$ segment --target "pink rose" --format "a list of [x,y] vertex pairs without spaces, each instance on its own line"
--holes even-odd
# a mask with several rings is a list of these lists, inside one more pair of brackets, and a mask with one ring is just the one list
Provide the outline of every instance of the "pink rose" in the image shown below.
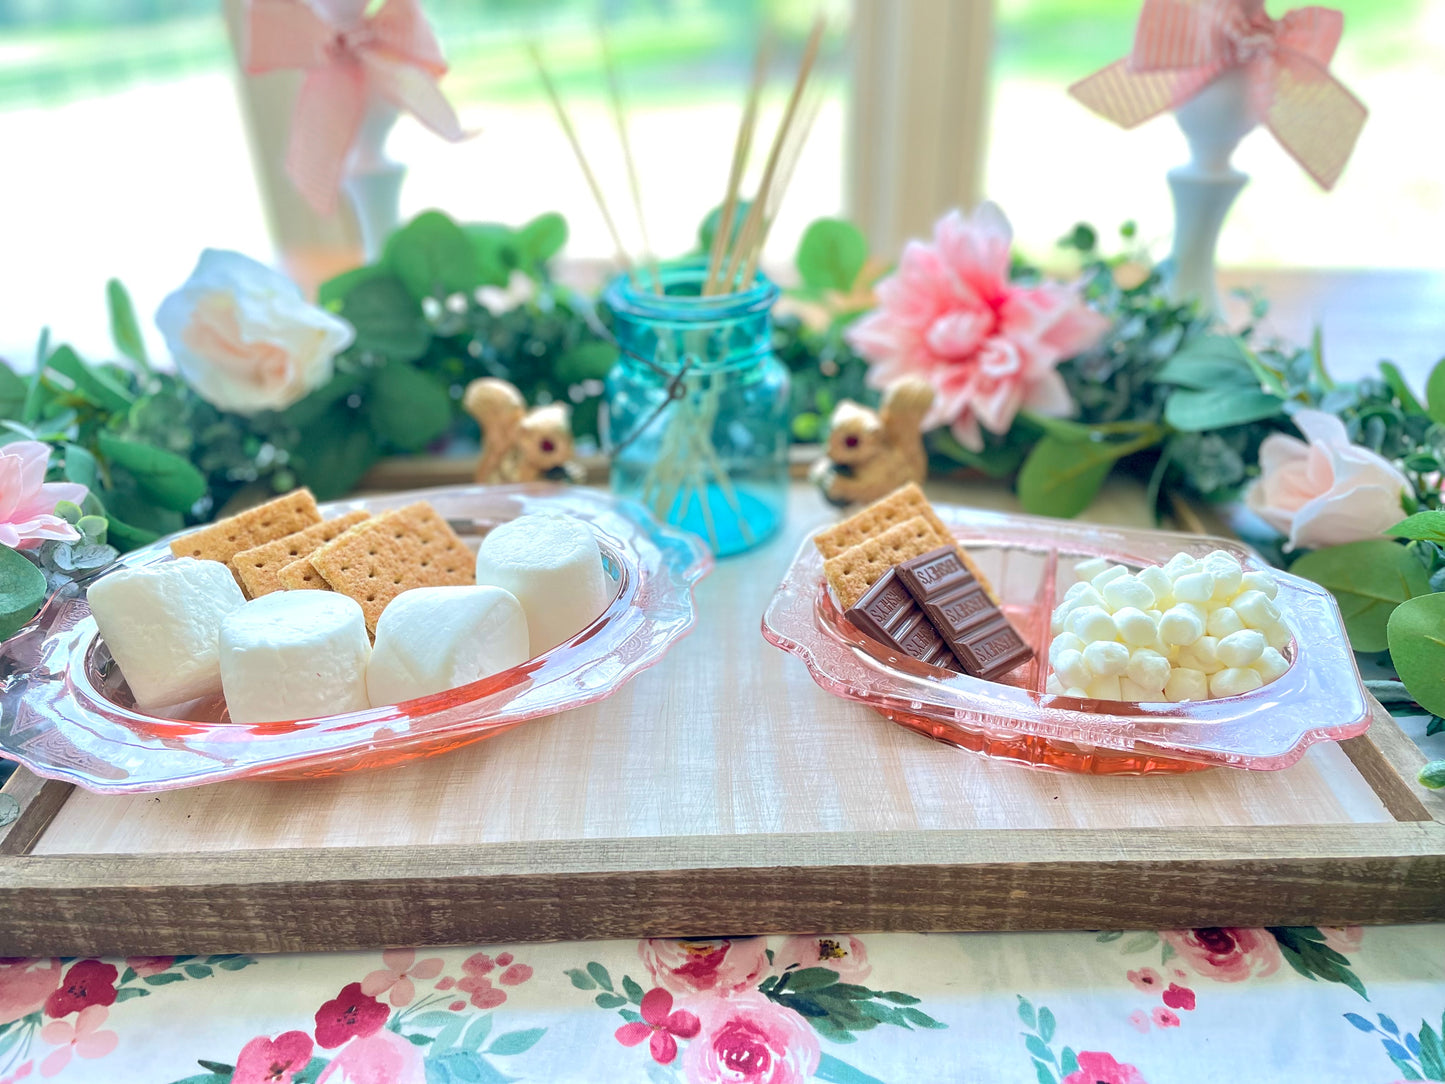
[[1335,927],[1317,927],[1324,938],[1325,945],[1345,956],[1358,950],[1361,946],[1365,932],[1363,927],[1359,926]]
[[1259,451],[1261,475],[1245,494],[1248,507],[1288,539],[1284,549],[1317,548],[1374,538],[1404,518],[1401,493],[1413,494],[1408,481],[1396,467],[1375,453],[1349,441],[1344,424],[1336,417],[1322,411],[1306,409],[1293,414],[1292,421],[1309,443],[1278,432],[1266,438]]
[[198,395],[221,410],[244,414],[284,409],[331,380],[334,356],[349,345],[355,336],[350,324],[306,302],[295,284],[281,274],[239,253],[206,249],[187,283],[163,300],[155,318],[181,374]]
[[837,972],[841,982],[856,984],[863,982],[871,972],[871,966],[868,962],[866,948],[861,940],[852,936],[796,936],[787,938],[775,956],[774,970],[780,972],[794,966],[802,968],[824,967]]
[[1273,974],[1282,959],[1276,940],[1266,931],[1253,928],[1201,928],[1187,930],[1161,931],[1160,935],[1197,974],[1223,982],[1239,982],[1251,977]]
[[969,219],[954,210],[937,222],[932,243],[914,241],[906,245],[897,271],[877,285],[878,308],[849,329],[848,342],[870,362],[868,382],[881,390],[903,376],[920,376],[935,388],[936,399],[922,426],[926,429],[949,423],[957,440],[976,451],[982,447],[981,426],[999,435],[1006,432],[1021,407],[1050,416],[1068,416],[1075,408],[1057,364],[1094,346],[1108,329],[1109,320],[1085,306],[1075,288],[1054,283],[1023,286],[1010,281],[1011,228],[997,205],[984,202]]
[[1133,1065],[1119,1062],[1109,1053],[1085,1051],[1077,1055],[1079,1068],[1062,1079],[1061,1084],[1147,1084],[1144,1078]]
[[142,978],[161,973],[169,969],[174,964],[174,956],[144,956],[140,957],[126,957],[126,965]]
[[639,942],[639,955],[656,984],[676,994],[713,993],[725,997],[734,992],[755,986],[767,971],[766,939],[760,938],[696,940],[650,939]]
[[0,1024],[5,1024],[39,1010],[50,996],[59,986],[64,969],[60,959],[12,958],[0,960]]
[[45,482],[50,452],[49,445],[35,441],[17,441],[0,446],[0,543],[13,548],[24,548],[44,540],[77,541],[81,536],[72,525],[54,513],[58,503],[64,500],[79,505],[87,497],[87,487],[75,483]]
[[702,1032],[688,1046],[682,1060],[689,1084],[803,1084],[817,1069],[821,1054],[817,1035],[801,1015],[790,1009],[776,1004],[755,991],[746,991],[724,1000],[707,1000],[696,1004]]
[[371,1035],[357,1039],[344,1046],[317,1079],[317,1084],[425,1084],[426,1075],[422,1050],[397,1033],[384,1029]]
[[295,1073],[300,1072],[308,1063],[312,1055],[313,1043],[310,1036],[303,1032],[293,1030],[278,1035],[274,1040],[265,1035],[254,1038],[242,1046],[231,1079],[231,1084],[291,1084]]

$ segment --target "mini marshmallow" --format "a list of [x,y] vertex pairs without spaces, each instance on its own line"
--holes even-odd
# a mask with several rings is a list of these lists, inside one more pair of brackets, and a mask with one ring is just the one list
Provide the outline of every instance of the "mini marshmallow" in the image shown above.
[[529,656],[529,631],[521,604],[511,593],[496,587],[443,586],[408,590],[397,596],[384,610],[376,626],[376,639],[366,674],[367,691],[372,706],[396,704],[462,686],[524,663]]
[[1200,562],[1213,575],[1215,582],[1214,598],[1225,601],[1233,597],[1239,590],[1242,579],[1243,570],[1238,560],[1232,555],[1222,550],[1214,550]]
[[1209,694],[1208,678],[1195,670],[1176,668],[1171,673],[1164,689],[1165,698],[1172,703],[1206,700]]
[[1161,690],[1152,690],[1146,689],[1126,677],[1120,679],[1120,699],[1130,702],[1138,702],[1150,700],[1156,698]]
[[1078,686],[1069,686],[1064,691],[1064,695],[1085,700],[1088,696],[1086,688]]
[[1278,591],[1278,583],[1269,573],[1261,571],[1250,571],[1244,573],[1241,579],[1240,591],[1259,591],[1271,600],[1276,598]]
[[1056,675],[1050,674],[1046,681],[1045,693],[1052,695],[1060,695],[1064,693],[1065,687]]
[[1074,567],[1074,574],[1080,581],[1088,581],[1109,567],[1110,563],[1106,558],[1096,557],[1078,562]]
[[304,590],[274,592],[248,602],[225,617],[220,630],[220,666],[223,687],[232,722],[255,723],[310,718],[362,710],[370,706],[365,683],[371,648],[362,607],[352,598],[336,592]]
[[1083,581],[1071,585],[1066,592],[1064,597],[1066,601],[1079,599],[1085,597],[1089,599],[1089,603],[1095,605],[1103,605],[1103,598],[1090,582]]
[[1100,641],[1088,644],[1082,652],[1083,661],[1095,676],[1118,676],[1126,672],[1130,659],[1129,649],[1123,644],[1110,641]]
[[1126,672],[1126,676],[1131,682],[1153,694],[1164,689],[1172,669],[1169,659],[1149,649],[1141,648],[1132,652]]
[[1268,646],[1278,651],[1282,651],[1292,641],[1292,635],[1288,628],[1282,620],[1276,620],[1269,623],[1259,630],[1264,634]]
[[1160,639],[1166,644],[1183,646],[1192,644],[1204,634],[1204,623],[1194,611],[1177,604],[1163,614],[1158,626]]
[[1260,658],[1267,646],[1264,635],[1256,630],[1245,629],[1229,635],[1218,641],[1217,654],[1220,661],[1227,667],[1233,668],[1248,667]]
[[1123,565],[1110,565],[1094,576],[1090,582],[1097,589],[1101,591],[1110,583],[1119,578],[1127,575],[1128,571]]
[[1218,640],[1212,636],[1204,635],[1182,649],[1178,659],[1178,665],[1208,675],[1215,673],[1225,668],[1225,664],[1220,661],[1217,654]]
[[1102,593],[1109,608],[1116,612],[1125,608],[1134,608],[1141,611],[1151,608],[1155,603],[1154,592],[1136,576],[1124,575],[1114,579],[1104,587]]
[[1177,602],[1202,603],[1207,602],[1212,597],[1215,587],[1214,577],[1207,569],[1183,574],[1174,581],[1173,594]]
[[[1158,566],[1148,566],[1137,572],[1137,578],[1149,588],[1155,597],[1154,605],[1158,605],[1162,602],[1173,600],[1173,582],[1164,569]],[[1141,607],[1146,610],[1150,607]]]
[[1067,650],[1060,653],[1057,661],[1054,665],[1055,671],[1066,685],[1082,687],[1087,685],[1094,675],[1085,662],[1082,653],[1072,650]]
[[1172,580],[1176,580],[1179,576],[1198,570],[1199,562],[1190,555],[1182,552],[1175,555],[1162,566],[1162,571]]
[[1116,676],[1096,676],[1085,688],[1086,695],[1091,699],[1106,700],[1121,700],[1121,680]]
[[1245,625],[1243,621],[1231,606],[1224,605],[1210,611],[1206,624],[1206,632],[1210,635],[1221,638],[1244,629]]
[[1075,608],[1072,602],[1066,600],[1054,609],[1050,621],[1050,629],[1051,635],[1056,636],[1063,634],[1068,626],[1068,620]]
[[1065,632],[1058,635],[1052,640],[1049,650],[1049,656],[1051,664],[1056,664],[1058,656],[1063,652],[1069,650],[1081,652],[1086,645],[1084,641],[1072,633]]
[[1124,643],[1134,647],[1144,646],[1152,643],[1157,635],[1157,622],[1140,609],[1126,607],[1117,611],[1113,616],[1120,637]]
[[477,584],[501,587],[515,596],[524,610],[530,637],[530,653],[534,658],[581,632],[602,614],[612,598],[613,586],[603,567],[598,541],[588,525],[572,517],[554,514],[528,514],[494,528],[483,539],[477,554]]
[[1113,640],[1117,638],[1118,630],[1113,617],[1105,610],[1099,607],[1088,606],[1075,610],[1068,620],[1068,630],[1087,643],[1102,640]]
[[1232,601],[1233,608],[1247,626],[1262,629],[1280,618],[1280,612],[1276,604],[1261,591],[1244,591]]
[[1277,649],[1267,646],[1256,661],[1250,666],[1261,676],[1263,683],[1267,684],[1281,677],[1289,668],[1289,663]]
[[147,710],[176,704],[222,691],[218,643],[224,617],[245,604],[245,598],[226,564],[184,557],[154,565],[121,569],[100,577],[89,588],[86,596],[100,632],[139,706]]
[[1262,678],[1255,670],[1247,668],[1227,668],[1213,675],[1208,682],[1211,695],[1215,697],[1224,697],[1238,695],[1260,688],[1263,684]]

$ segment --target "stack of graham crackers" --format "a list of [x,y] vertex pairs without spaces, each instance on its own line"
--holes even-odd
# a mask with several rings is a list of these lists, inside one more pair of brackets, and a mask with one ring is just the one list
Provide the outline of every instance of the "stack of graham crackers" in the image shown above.
[[474,556],[446,522],[426,501],[374,516],[361,510],[324,521],[311,491],[303,488],[184,536],[170,544],[175,556],[217,561],[227,565],[249,599],[283,590],[332,590],[348,595],[361,605],[371,634],[385,606],[401,592],[418,587],[469,585],[475,583]]

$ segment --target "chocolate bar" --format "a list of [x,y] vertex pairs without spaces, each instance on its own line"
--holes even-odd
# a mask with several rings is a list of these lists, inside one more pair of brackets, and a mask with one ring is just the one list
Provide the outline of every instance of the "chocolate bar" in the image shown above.
[[957,671],[961,668],[956,657],[898,577],[896,568],[890,568],[843,616],[867,636],[927,665]]
[[964,672],[988,680],[996,679],[1032,657],[1033,653],[990,598],[983,585],[965,565],[954,547],[943,547],[900,563],[895,569],[896,577],[958,660]]

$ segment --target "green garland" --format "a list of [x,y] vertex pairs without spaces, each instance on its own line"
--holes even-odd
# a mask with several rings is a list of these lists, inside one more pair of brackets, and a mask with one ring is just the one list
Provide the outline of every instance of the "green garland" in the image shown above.
[[[34,369],[24,376],[0,364],[0,442],[36,438],[53,447],[51,476],[85,484],[91,492],[84,508],[63,510],[82,529],[82,540],[0,553],[0,634],[8,635],[31,618],[47,591],[93,572],[121,552],[213,517],[231,501],[309,485],[322,499],[343,495],[384,455],[474,450],[479,434],[459,404],[468,381],[494,375],[515,383],[531,403],[567,400],[581,446],[595,446],[603,380],[615,361],[605,310],[554,280],[550,262],[568,239],[563,217],[546,214],[520,227],[458,223],[432,210],[395,231],[377,262],[342,274],[320,287],[319,302],[352,324],[356,340],[338,359],[332,381],[286,410],[245,416],[220,412],[147,358],[130,301],[118,281],[107,287],[112,330],[120,362],[90,363],[42,334]],[[1068,517],[1085,510],[1109,475],[1119,470],[1145,480],[1152,505],[1170,490],[1213,502],[1235,499],[1254,474],[1259,445],[1272,432],[1291,432],[1290,411],[1311,405],[1342,417],[1352,440],[1401,464],[1417,494],[1395,536],[1305,553],[1290,566],[1336,592],[1357,651],[1388,651],[1410,701],[1445,716],[1445,519],[1440,488],[1445,462],[1445,361],[1432,372],[1422,401],[1388,361],[1370,379],[1337,385],[1325,369],[1319,336],[1305,349],[1263,340],[1254,323],[1231,335],[1167,294],[1162,270],[1138,251],[1133,226],[1124,225],[1119,252],[1105,255],[1092,228],[1081,224],[1060,245],[1080,265],[1085,297],[1112,322],[1102,343],[1059,367],[1080,412],[1068,421],[1022,414],[1005,436],[987,434],[982,452],[965,450],[943,429],[927,436],[933,465],[1012,479],[1026,511]],[[843,397],[874,402],[865,361],[847,345],[846,328],[868,307],[869,287],[884,269],[851,223],[823,218],[807,229],[794,260],[798,283],[775,322],[775,350],[792,373],[792,438],[803,443],[821,439],[832,407]],[[521,275],[531,297],[496,313],[477,296],[486,287],[507,289]],[[1251,539],[1280,564],[1288,564],[1276,538]],[[1017,260],[1015,278],[1039,279],[1042,269]],[[716,212],[700,228],[699,251],[708,248]],[[1266,313],[1264,301],[1252,299],[1254,321]]]

